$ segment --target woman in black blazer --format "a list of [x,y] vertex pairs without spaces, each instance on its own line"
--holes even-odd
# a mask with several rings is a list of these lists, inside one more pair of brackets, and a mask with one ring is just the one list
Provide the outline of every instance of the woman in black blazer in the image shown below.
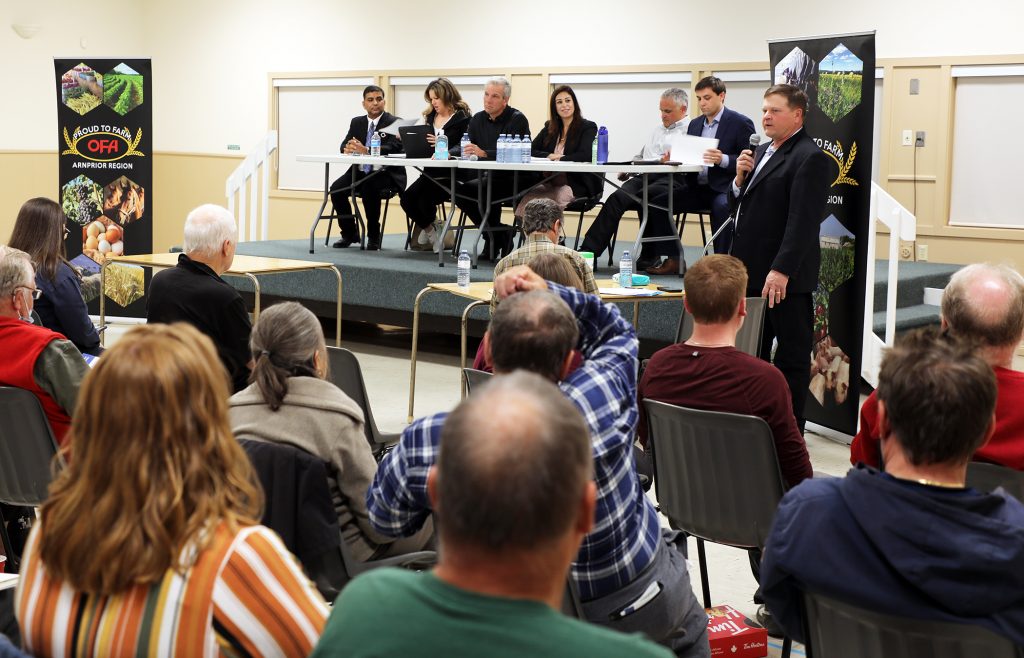
[[[449,149],[458,147],[471,117],[470,109],[452,82],[446,78],[439,78],[428,83],[423,98],[430,104],[423,112],[424,122],[433,129],[426,139],[433,146],[438,131],[443,130],[448,140]],[[401,194],[401,205],[406,214],[421,230],[418,245],[434,244],[434,223],[437,205],[450,198],[448,191],[427,178],[432,176],[445,185],[449,185],[449,170],[440,168],[426,168],[421,176]]]
[[[550,118],[532,143],[532,157],[571,162],[590,162],[592,157],[592,146],[598,130],[596,123],[583,118],[574,91],[568,85],[561,85],[554,90],[550,99]],[[517,206],[516,215],[521,216],[526,203],[535,198],[548,198],[554,200],[563,210],[574,197],[593,196],[601,191],[601,179],[589,173],[569,173],[556,176],[530,191]]]

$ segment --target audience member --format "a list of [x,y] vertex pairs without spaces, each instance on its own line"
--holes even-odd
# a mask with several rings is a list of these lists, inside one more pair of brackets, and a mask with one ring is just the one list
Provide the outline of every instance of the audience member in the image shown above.
[[0,361],[0,385],[11,386],[28,390],[39,399],[57,442],[63,446],[75,410],[80,384],[89,368],[77,348],[61,334],[34,324],[31,315],[34,303],[41,293],[41,289],[37,287],[31,259],[24,251],[0,245],[0,343],[4,348],[4,356]]
[[[583,118],[575,93],[569,85],[559,85],[552,93],[550,98],[549,119],[542,130],[534,139],[532,145],[532,157],[567,162],[590,162],[592,157],[592,146],[597,133],[597,124]],[[559,173],[531,189],[518,203],[515,215],[523,218],[528,203],[535,198],[553,199],[562,211],[575,197],[588,197],[600,194],[604,180],[589,173]]]
[[[379,250],[381,242],[380,211],[381,201],[386,190],[401,191],[405,189],[406,176],[404,167],[387,167],[381,172],[372,174],[372,167],[368,165],[352,165],[330,185],[330,194],[333,206],[337,214],[341,238],[331,245],[336,248],[346,248],[359,242],[358,231],[350,200],[352,186],[356,185],[357,194],[361,197],[367,228],[366,250]],[[383,89],[375,84],[364,88],[362,105],[367,114],[351,119],[349,130],[341,142],[340,151],[347,155],[356,154],[369,155],[371,136],[401,118],[385,112],[386,102]],[[381,133],[381,155],[402,152],[402,146],[397,136]]]
[[[736,336],[746,317],[746,270],[738,259],[725,255],[711,255],[702,258],[689,268],[684,278],[686,311],[692,315],[694,323],[693,335],[685,342],[664,348],[653,355],[646,368],[639,386],[639,397],[696,409],[750,415],[764,419],[771,429],[783,477],[788,487],[793,487],[813,474],[805,442],[797,428],[784,378],[777,368],[735,348]],[[647,444],[646,412],[640,404],[640,441]]]
[[208,655],[219,651],[251,655],[306,656],[324,628],[327,605],[274,533],[256,523],[263,500],[247,458],[231,434],[227,410],[228,389],[211,341],[188,324],[139,326],[129,331],[99,360],[85,382],[70,434],[75,456],[56,477],[27,545],[16,595],[16,611],[25,647],[34,656]]
[[786,378],[798,427],[803,431],[805,421],[804,410],[810,381],[808,361],[812,348],[814,313],[812,295],[817,286],[820,266],[819,226],[825,217],[825,202],[831,174],[826,156],[803,127],[808,105],[807,95],[798,87],[783,84],[770,87],[764,94],[762,125],[771,142],[758,147],[755,155],[747,149],[738,157],[730,202],[734,204],[736,221],[731,253],[744,262],[749,276],[747,296],[767,297],[767,306],[760,347],[762,360],[773,362]]
[[[401,205],[407,216],[420,230],[416,246],[436,245],[436,234],[435,219],[438,205],[450,200],[450,169],[425,168],[420,176],[401,193]],[[449,79],[441,77],[431,81],[424,92],[424,99],[430,104],[423,112],[424,123],[431,129],[426,138],[431,145],[436,144],[436,134],[442,130],[448,140],[449,148],[453,149],[458,145],[469,124],[471,110],[453,83]]]
[[[481,160],[496,160],[498,135],[530,135],[528,118],[520,111],[508,105],[511,94],[511,83],[504,77],[498,76],[488,80],[484,91],[483,110],[475,114],[470,121],[468,129],[471,140],[463,153],[460,145],[459,151],[464,158],[473,158]],[[503,255],[511,252],[512,234],[508,227],[501,223],[501,202],[494,202],[489,209],[481,207],[478,201],[480,188],[487,185],[486,176],[491,178],[492,200],[512,196],[514,181],[512,172],[490,171],[463,184],[456,202],[458,207],[478,226],[483,222],[484,213],[489,212],[488,226],[502,229],[495,232],[496,253]],[[484,233],[485,247],[482,255],[489,258],[491,233]]]
[[965,344],[931,330],[909,333],[883,357],[878,386],[878,424],[887,472],[860,465],[843,478],[810,479],[787,493],[780,504],[765,551],[761,584],[766,603],[791,638],[803,642],[807,635],[801,619],[802,592],[809,591],[835,598],[878,613],[980,625],[1024,645],[1024,505],[1000,489],[990,495],[965,487],[965,472],[972,455],[992,434],[997,385],[991,366]]
[[[660,656],[672,654],[640,637],[618,633],[559,614],[568,570],[584,536],[594,527],[596,496],[587,428],[578,411],[551,382],[536,374],[517,372],[495,379],[461,404],[444,422],[440,455],[426,477],[429,497],[438,519],[443,547],[437,567],[428,575],[395,569],[377,569],[354,580],[339,597],[315,656],[419,655],[424,656]],[[403,623],[394,625],[396,613]]]
[[28,253],[36,267],[35,283],[42,295],[34,306],[43,326],[65,336],[81,353],[98,354],[102,351],[99,335],[90,318],[81,290],[81,277],[66,259],[65,241],[70,232],[61,208],[54,200],[38,197],[26,201],[19,211],[8,246]]
[[[525,266],[515,267],[497,277],[494,283],[501,301],[490,322],[490,354],[497,376],[522,368],[559,383],[559,388],[581,413],[590,432],[597,490],[597,510],[594,530],[585,537],[570,573],[580,592],[585,618],[623,632],[640,632],[686,656],[708,656],[707,618],[693,594],[685,561],[685,538],[678,532],[661,530],[653,504],[644,496],[636,471],[633,447],[637,419],[636,382],[638,340],[634,330],[613,304],[604,305],[598,297],[546,282]],[[366,498],[371,521],[380,532],[405,537],[419,529],[431,512],[426,481],[441,444],[441,429],[448,414],[443,412],[417,420],[404,431],[399,445],[384,458]],[[576,345],[582,354],[583,364],[568,375]]]
[[[603,207],[585,236],[579,250],[593,252],[596,260],[610,244],[612,237],[616,234],[622,215],[629,210],[642,212],[643,177],[638,177],[627,180],[628,175],[620,174],[619,179],[628,181],[618,190],[605,199]],[[662,93],[659,103],[661,125],[656,127],[636,159],[650,161],[666,161],[669,156],[669,141],[672,136],[685,134],[689,121],[687,117],[687,93],[680,88],[669,88]],[[645,244],[639,257],[635,254],[637,272],[655,266],[660,256],[677,259],[679,244],[666,241]],[[669,174],[648,174],[648,195],[649,205],[667,206]],[[673,182],[673,201],[677,198],[681,201],[685,188],[682,177],[677,177]],[[647,237],[654,237],[649,231]]]
[[378,467],[364,433],[364,416],[358,404],[331,382],[326,381],[328,361],[324,337],[319,320],[312,312],[295,302],[286,302],[266,308],[255,325],[250,339],[253,367],[250,386],[231,397],[228,406],[235,438],[291,445],[325,460],[328,467],[328,484],[342,534],[355,558],[362,561],[418,550],[428,542],[432,527],[410,538],[398,541],[376,532],[368,521],[364,496]]
[[[944,329],[974,345],[976,353],[992,366],[996,377],[998,388],[993,437],[977,449],[974,459],[1006,466],[1018,470],[1024,470],[1024,374],[1011,369],[1014,355],[1024,333],[1024,278],[1009,266],[973,263],[953,274],[943,294],[941,305],[941,324]],[[878,412],[878,394],[876,390],[867,399],[861,409],[860,426],[851,446],[851,463],[862,462],[881,469],[881,448]]]
[[249,351],[248,346],[251,324],[244,302],[238,292],[219,276],[230,268],[234,258],[237,240],[237,229],[234,218],[225,208],[206,203],[190,212],[186,219],[184,231],[184,246],[176,267],[160,271],[153,276],[147,304],[147,321],[151,323],[169,323],[183,321],[191,324],[212,339],[221,360],[230,376],[233,393],[242,390],[247,384],[249,373]]

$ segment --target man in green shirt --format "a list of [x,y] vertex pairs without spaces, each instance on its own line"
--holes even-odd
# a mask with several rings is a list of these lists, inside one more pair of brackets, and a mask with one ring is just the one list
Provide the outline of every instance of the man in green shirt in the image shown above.
[[552,383],[535,374],[519,371],[496,378],[463,402],[444,422],[438,465],[430,470],[427,483],[440,534],[440,562],[433,572],[422,574],[392,569],[376,569],[352,581],[338,599],[313,657],[414,655],[421,656],[511,656],[663,657],[673,655],[666,649],[635,635],[626,635],[564,616],[559,611],[565,590],[569,565],[576,555],[582,539],[593,527],[596,496],[588,431],[578,411]]

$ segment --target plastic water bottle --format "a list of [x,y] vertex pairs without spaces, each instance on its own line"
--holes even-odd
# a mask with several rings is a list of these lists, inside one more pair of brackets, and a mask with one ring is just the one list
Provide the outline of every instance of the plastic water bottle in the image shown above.
[[434,160],[448,160],[449,156],[448,139],[443,130],[439,130],[436,135],[434,155]]
[[469,156],[466,155],[466,151],[471,141],[468,131],[463,133],[460,144],[460,154],[462,159],[464,160],[468,159]]
[[532,150],[532,144],[529,135],[523,135],[522,139],[521,154],[521,163],[528,164],[531,162]]
[[598,164],[598,139],[596,135],[592,144],[592,159],[591,164]]
[[605,126],[601,126],[597,136],[597,153],[596,157],[598,163],[603,164],[608,161],[608,131]]
[[496,143],[496,162],[503,163],[506,161],[507,147],[507,138],[505,134],[500,134]]
[[619,265],[619,286],[625,288],[632,287],[632,274],[633,264],[628,250],[623,252]]
[[517,147],[514,161],[519,164],[529,161],[529,142],[527,136],[522,135],[517,137]]
[[379,157],[381,153],[381,138],[379,132],[374,132],[371,137],[370,144],[370,155],[373,157]]
[[470,282],[471,260],[467,250],[464,249],[460,251],[457,263],[457,284],[460,288],[465,289],[469,288]]

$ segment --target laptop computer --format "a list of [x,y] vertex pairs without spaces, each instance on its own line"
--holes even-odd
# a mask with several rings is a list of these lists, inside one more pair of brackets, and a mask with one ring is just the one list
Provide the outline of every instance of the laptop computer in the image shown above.
[[407,158],[431,158],[434,153],[434,147],[428,143],[426,138],[428,134],[432,134],[431,127],[427,125],[413,125],[400,127],[399,132],[405,153]]

